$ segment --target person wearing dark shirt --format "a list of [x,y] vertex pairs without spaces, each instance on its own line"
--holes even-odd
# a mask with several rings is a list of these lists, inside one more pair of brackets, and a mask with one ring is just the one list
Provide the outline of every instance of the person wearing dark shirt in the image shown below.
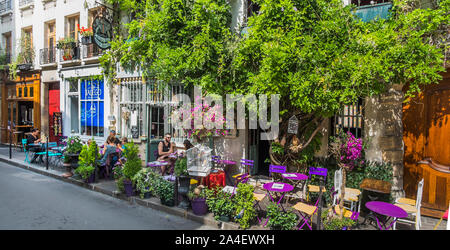
[[38,152],[42,152],[43,150],[44,149],[40,146],[35,146],[31,147],[28,145],[33,144],[37,144],[41,142],[41,140],[39,137],[39,130],[35,128],[33,129],[32,129],[31,133],[27,138],[27,144],[30,152],[35,152],[35,153],[31,161],[29,162],[31,163],[35,163],[36,160],[39,156],[39,161],[42,162],[43,162],[43,155],[37,155],[36,153]]
[[[171,134],[169,133],[168,132],[165,136],[164,140],[159,143],[158,148],[158,154],[157,161],[169,159],[168,158],[168,156],[174,152],[174,144],[171,143]],[[166,167],[165,166],[161,166],[162,175],[164,175],[166,171]],[[170,167],[174,168],[172,163]]]

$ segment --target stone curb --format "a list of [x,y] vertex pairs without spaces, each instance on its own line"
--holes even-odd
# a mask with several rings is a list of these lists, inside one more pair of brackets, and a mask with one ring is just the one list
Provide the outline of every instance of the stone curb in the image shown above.
[[[82,181],[70,178],[65,178],[59,175],[35,168],[29,166],[0,156],[0,161],[8,164],[17,167],[50,177],[85,188],[100,193],[135,204],[142,206],[147,207],[190,220],[194,221],[198,223],[214,227],[225,230],[239,230],[239,225],[235,223],[221,222],[216,221],[211,213],[209,213],[204,216],[198,216],[187,210],[176,207],[170,207],[160,204],[159,199],[153,197],[149,199],[141,199],[138,197],[128,197],[124,194],[114,191],[108,190],[99,186],[98,183],[89,184]],[[256,229],[264,230],[264,228],[257,227]]]

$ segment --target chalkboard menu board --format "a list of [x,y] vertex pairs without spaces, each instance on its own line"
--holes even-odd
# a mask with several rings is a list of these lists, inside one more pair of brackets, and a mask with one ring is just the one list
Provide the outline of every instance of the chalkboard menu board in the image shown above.
[[131,128],[132,138],[135,139],[139,138],[139,130],[137,126],[132,126]]

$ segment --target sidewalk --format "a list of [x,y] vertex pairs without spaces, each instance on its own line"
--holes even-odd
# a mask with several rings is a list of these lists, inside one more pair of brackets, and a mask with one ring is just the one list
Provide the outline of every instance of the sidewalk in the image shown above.
[[[50,165],[47,171],[45,164],[29,164],[24,161],[25,157],[25,154],[17,149],[13,148],[12,151],[12,159],[9,159],[9,147],[0,144],[0,162],[4,162],[14,166],[29,170],[41,174],[80,186],[98,192],[133,203],[165,212],[169,214],[183,217],[197,222],[227,230],[238,230],[238,224],[234,223],[221,223],[216,221],[211,213],[204,216],[197,216],[189,211],[175,207],[168,207],[161,204],[158,198],[153,197],[149,199],[141,199],[137,196],[131,197],[126,197],[126,195],[119,192],[116,187],[115,181],[111,180],[109,181],[99,180],[98,183],[88,184],[81,180],[75,175],[69,178],[65,178],[61,176],[66,170],[61,166],[54,166]],[[440,219],[422,216],[422,223],[421,230],[432,230]],[[414,225],[397,222],[397,230],[414,230]],[[376,230],[375,226],[369,225],[361,225],[358,230]],[[447,221],[443,220],[437,229],[440,230],[445,230]],[[263,228],[259,226],[253,226],[250,230],[267,230],[267,228]],[[360,216],[359,221],[360,222],[364,221],[364,217]],[[313,218],[313,222],[316,222],[315,218]]]

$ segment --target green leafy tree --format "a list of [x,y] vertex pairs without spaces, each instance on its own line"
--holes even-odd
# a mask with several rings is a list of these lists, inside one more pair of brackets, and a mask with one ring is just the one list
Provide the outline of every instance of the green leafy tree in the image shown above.
[[[233,62],[236,79],[233,83],[237,92],[244,94],[249,93],[270,95],[280,94],[280,133],[275,145],[281,145],[285,150],[270,151],[270,158],[273,163],[304,168],[306,160],[310,159],[316,149],[321,126],[325,119],[334,115],[345,105],[366,97],[386,92],[393,84],[408,84],[406,95],[411,95],[420,90],[419,86],[438,82],[441,78],[439,73],[443,71],[443,47],[432,44],[428,35],[449,22],[448,0],[440,2],[440,7],[434,10],[416,10],[409,12],[400,12],[394,1],[393,15],[389,19],[364,23],[353,15],[353,6],[344,7],[341,0],[313,0],[309,1],[287,0],[256,0],[260,7],[259,14],[248,18],[248,32],[237,47]],[[299,119],[299,131],[295,136],[287,133],[288,119],[294,115]]]

